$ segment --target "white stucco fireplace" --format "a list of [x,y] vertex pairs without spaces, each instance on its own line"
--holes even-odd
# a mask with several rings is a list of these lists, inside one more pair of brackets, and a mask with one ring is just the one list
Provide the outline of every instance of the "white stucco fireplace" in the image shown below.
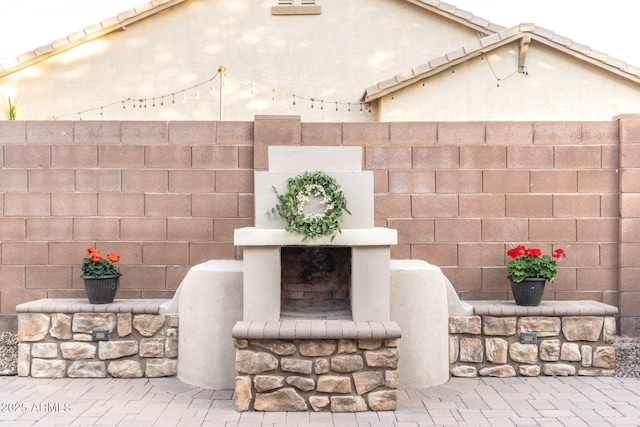
[[[397,388],[424,388],[445,383],[449,377],[448,320],[450,315],[469,315],[473,310],[458,298],[453,287],[439,268],[421,260],[390,260],[391,247],[397,243],[396,230],[374,226],[373,172],[362,170],[362,147],[325,147],[269,146],[268,171],[255,171],[255,226],[237,229],[234,238],[235,245],[242,248],[243,260],[212,260],[193,266],[183,280],[173,299],[163,307],[162,313],[179,313],[180,328],[178,376],[184,382],[201,387],[218,389],[235,388],[236,408],[241,411],[338,411],[393,410],[397,404],[396,393]],[[343,214],[342,233],[304,241],[301,234],[287,233],[285,220],[266,213],[278,202],[273,186],[282,194],[288,179],[304,172],[321,170],[336,179],[347,199],[351,215]],[[303,264],[312,264],[320,270],[329,267],[328,272],[309,270]],[[298,302],[299,294],[309,289],[313,291]],[[328,294],[336,298],[326,306]]]
[[[397,244],[397,231],[374,226],[373,172],[362,170],[362,149],[358,147],[269,147],[268,171],[255,172],[255,226],[235,230],[234,244],[243,248],[243,320],[234,326],[233,333],[238,349],[236,360],[236,405],[238,410],[320,410],[343,411],[396,409],[400,327],[390,319],[390,246]],[[267,214],[278,202],[277,193],[285,193],[288,179],[318,169],[336,179],[346,197],[350,214],[344,213],[341,233],[304,240],[302,234],[285,231],[286,223],[282,218]],[[274,341],[291,349],[286,356],[265,352],[266,342]],[[290,380],[292,387],[266,387],[255,383],[266,377],[275,384]],[[326,365],[326,369],[289,369],[286,364],[304,365],[312,362]],[[363,386],[363,378],[373,381],[374,386]],[[323,385],[327,381],[341,383],[340,387]],[[256,363],[268,364],[266,368],[255,368]],[[329,334],[328,326],[336,327]],[[276,366],[273,370],[267,361]]]

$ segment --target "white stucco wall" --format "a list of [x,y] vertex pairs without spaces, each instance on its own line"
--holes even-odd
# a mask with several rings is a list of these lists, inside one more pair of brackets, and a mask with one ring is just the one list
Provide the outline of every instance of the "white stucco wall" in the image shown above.
[[[229,74],[224,89],[224,120],[252,120],[256,114],[296,114],[306,121],[371,121],[377,118],[375,113],[359,113],[359,102],[366,87],[476,38],[475,32],[401,0],[377,0],[321,1],[322,14],[311,16],[272,16],[270,10],[277,0],[190,0],[119,31],[83,45],[0,80],[0,90],[11,95],[23,110],[23,118],[54,115],[63,119],[78,119],[77,112],[113,103],[117,105],[82,114],[83,119],[127,120],[180,119],[210,120],[219,118],[219,80],[215,80],[215,94],[210,94],[210,84],[200,87],[197,101],[195,88],[185,93],[187,104],[182,104],[183,90],[213,77],[220,65],[226,66]],[[146,108],[134,108],[129,101],[124,110],[119,101],[130,97],[137,99],[149,98]],[[175,104],[171,103],[171,96],[164,98],[164,107],[160,107],[161,99],[157,97],[154,108],[151,98],[175,93]],[[292,94],[305,98],[317,99],[312,109],[310,101],[297,99],[294,107]],[[336,101],[342,103],[336,112]]]
[[[557,120],[609,120],[617,114],[638,112],[640,86],[533,41],[527,56],[528,76],[516,75],[501,82],[499,88],[488,64],[476,59],[455,68],[456,73],[446,72],[403,90],[372,104],[372,112],[361,112],[360,101],[366,88],[468,44],[480,36],[474,31],[402,0],[359,0],[339,1],[320,0],[322,15],[272,16],[271,9],[277,0],[188,0],[180,5],[1,79],[0,92],[17,102],[22,119],[51,117],[74,120],[80,116],[85,120],[218,120],[220,116],[220,79],[196,88],[191,88],[212,78],[222,64],[228,69],[222,105],[224,120],[251,120],[258,114],[298,114],[303,121],[316,121]],[[517,67],[517,42],[488,55],[498,77],[509,76]],[[146,100],[146,108],[138,102],[118,102],[128,98]]]
[[527,75],[517,73],[518,41],[486,55],[485,59],[477,58],[455,67],[420,83],[381,98],[380,121],[479,121],[526,120],[611,120],[615,115],[640,111],[640,86],[606,71],[534,41],[529,48],[526,59]]

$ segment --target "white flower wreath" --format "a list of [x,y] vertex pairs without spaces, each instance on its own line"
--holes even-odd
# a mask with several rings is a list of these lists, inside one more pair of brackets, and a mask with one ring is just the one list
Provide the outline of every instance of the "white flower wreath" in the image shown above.
[[[270,210],[272,214],[277,213],[287,221],[286,231],[304,234],[303,242],[324,235],[332,235],[332,241],[336,232],[341,232],[342,215],[343,211],[351,214],[347,207],[347,201],[335,179],[320,170],[313,173],[307,172],[294,178],[289,178],[287,184],[287,192],[280,195],[274,187],[275,191],[280,203]],[[309,201],[310,196],[320,198],[319,204],[325,207],[323,212],[310,214],[305,212],[305,207]]]

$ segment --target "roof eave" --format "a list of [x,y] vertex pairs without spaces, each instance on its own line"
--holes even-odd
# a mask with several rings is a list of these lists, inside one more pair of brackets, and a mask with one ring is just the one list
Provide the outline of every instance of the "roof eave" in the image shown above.
[[598,59],[587,54],[582,53],[546,38],[533,33],[529,33],[532,39],[546,45],[554,48],[576,58],[584,61],[613,73],[630,81],[640,84],[640,76],[629,72],[623,69],[609,64],[605,61]]
[[504,29],[504,27],[490,22],[486,19],[480,18],[465,10],[459,9],[452,5],[436,0],[406,0],[409,2],[417,6],[430,11],[438,15],[461,24],[485,35],[489,35],[495,33]]
[[[414,84],[424,79],[431,77],[467,61],[474,58],[484,55],[487,53],[518,40],[522,38],[524,34],[518,34],[469,52],[469,53],[438,65],[424,72],[415,74],[411,77],[388,87],[379,90],[374,93],[369,94],[368,88],[363,97],[363,102],[368,103]],[[437,62],[436,60],[430,62]]]
[[0,78],[7,76],[85,43],[126,27],[164,10],[186,1],[187,0],[155,0],[139,5],[132,9],[121,13],[114,17],[88,27],[83,30],[69,35],[65,38],[59,39],[49,44],[28,52],[18,55],[18,61],[4,69],[0,63]]
[[[489,43],[482,43],[488,40],[497,38],[501,34],[495,34],[479,41],[482,46],[454,59],[448,60],[446,56],[432,60],[429,64],[437,64],[432,67],[427,66],[417,67],[412,70],[413,76],[406,78],[407,73],[400,74],[403,80],[393,82],[393,78],[366,89],[362,99],[364,103],[372,102],[385,96],[452,68],[461,63],[485,54],[515,41],[521,40],[526,37],[546,45],[580,60],[584,61],[640,85],[640,70],[605,56],[601,58],[588,48],[587,54],[566,45],[561,42],[565,38],[559,38],[560,42],[553,39],[553,36],[547,36],[536,33],[535,26],[533,31],[528,30],[513,32],[517,27],[501,32],[505,34],[511,33],[508,37]],[[415,69],[428,68],[426,71],[415,73]],[[571,45],[570,40],[565,40]]]

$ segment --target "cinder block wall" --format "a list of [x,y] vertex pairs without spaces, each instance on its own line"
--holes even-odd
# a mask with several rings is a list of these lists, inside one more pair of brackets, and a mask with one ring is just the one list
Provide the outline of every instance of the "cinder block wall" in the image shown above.
[[640,334],[640,295],[632,275],[640,270],[637,253],[639,247],[640,117],[625,115],[608,122],[301,123],[298,116],[257,116],[254,122],[150,122],[56,121],[0,122],[0,313],[14,313],[16,304],[43,297],[84,297],[80,266],[86,245],[93,244],[105,252],[113,250],[122,254],[120,298],[171,297],[190,266],[209,259],[242,258],[233,245],[233,229],[253,224],[253,169],[266,170],[268,145],[362,145],[364,168],[375,173],[375,212],[377,225],[395,228],[399,233],[399,245],[393,248],[392,257],[422,259],[441,267],[464,299],[510,299],[510,290],[505,270],[507,247],[528,242],[549,254],[556,246],[566,249],[568,257],[562,260],[557,282],[546,289],[545,298],[559,300],[592,299],[620,307],[628,329]]

